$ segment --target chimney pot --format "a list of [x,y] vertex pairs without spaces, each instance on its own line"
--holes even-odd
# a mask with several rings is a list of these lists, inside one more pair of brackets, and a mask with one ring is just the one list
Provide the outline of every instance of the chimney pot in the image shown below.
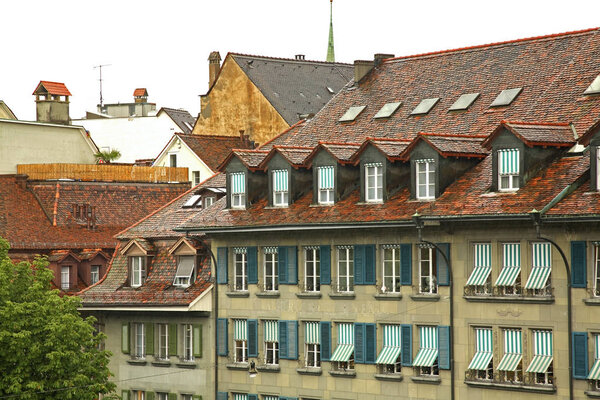
[[209,62],[209,89],[213,85],[220,71],[221,64],[221,57],[219,51],[214,51],[210,53],[208,60]]
[[296,54],[295,57],[296,60],[305,60],[305,55],[303,54]]

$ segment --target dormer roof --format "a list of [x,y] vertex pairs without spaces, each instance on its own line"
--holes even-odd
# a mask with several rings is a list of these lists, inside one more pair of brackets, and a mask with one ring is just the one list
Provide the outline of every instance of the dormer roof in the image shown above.
[[340,164],[350,164],[354,155],[361,145],[357,143],[341,143],[323,142],[319,142],[307,159],[306,162],[308,166],[319,151],[326,151]]
[[500,125],[496,128],[482,144],[485,148],[490,149],[493,142],[497,135],[505,129],[513,134],[529,147],[538,146],[567,147],[574,145],[577,140],[570,125],[566,123],[532,122],[515,121],[501,121]]
[[266,169],[268,163],[277,152],[285,159],[295,168],[298,168],[304,166],[307,159],[311,154],[313,149],[309,147],[291,146],[273,146],[272,150],[269,153],[262,161],[260,167],[262,169]]
[[407,147],[412,142],[407,139],[375,138],[367,137],[360,147],[355,153],[352,158],[356,165],[360,160],[359,158],[363,151],[371,145],[377,149],[391,162],[403,159],[402,155]]
[[73,252],[69,250],[55,250],[50,252],[48,256],[48,260],[49,262],[53,262],[60,263],[64,261],[69,257],[73,258],[76,262],[81,262],[81,258],[79,257]]
[[47,93],[51,95],[71,96],[70,92],[67,88],[64,83],[47,81],[40,81],[36,88],[32,94],[43,94]]
[[417,136],[405,149],[401,158],[408,159],[412,150],[420,141],[424,141],[443,157],[485,158],[488,153],[482,144],[486,136],[478,135],[468,135],[425,133],[421,132]]
[[221,164],[218,168],[218,171],[224,172],[225,168],[234,157],[239,159],[248,169],[252,171],[256,171],[260,169],[260,166],[265,157],[269,154],[269,151],[263,150],[233,149]]
[[121,251],[121,254],[126,255],[132,248],[136,247],[140,250],[146,255],[153,253],[155,249],[152,243],[145,239],[139,238],[131,240],[125,245]]
[[91,260],[97,256],[99,255],[105,259],[106,260],[110,260],[110,256],[100,249],[85,249],[81,251],[79,255],[82,260]]

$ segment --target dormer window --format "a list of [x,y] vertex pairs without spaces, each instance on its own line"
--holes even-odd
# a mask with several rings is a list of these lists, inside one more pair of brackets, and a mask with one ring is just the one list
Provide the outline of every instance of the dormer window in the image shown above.
[[288,170],[273,170],[272,173],[273,200],[273,205],[279,207],[284,207],[288,206],[289,193],[288,188]]
[[230,173],[231,197],[231,207],[240,209],[241,208],[245,208],[246,193],[245,190],[245,174],[242,172]]
[[367,202],[383,202],[383,163],[372,163],[370,164],[365,164],[365,198]]
[[514,191],[519,189],[519,149],[503,149],[498,151],[498,186],[500,191]]
[[435,164],[433,159],[425,159],[415,161],[416,169],[416,198],[422,200],[430,200],[435,198]]
[[144,282],[146,278],[146,265],[144,256],[129,256],[130,266],[130,287],[140,287]]
[[174,286],[183,287],[188,287],[194,279],[193,278],[195,267],[195,256],[191,255],[182,255],[177,257],[177,269],[175,279],[173,283]]
[[322,167],[318,167],[318,203],[324,205],[334,204],[334,166],[324,166]]

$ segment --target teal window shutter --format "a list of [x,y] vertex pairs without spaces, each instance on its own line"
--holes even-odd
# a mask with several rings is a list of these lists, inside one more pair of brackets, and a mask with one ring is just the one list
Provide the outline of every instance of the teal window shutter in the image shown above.
[[258,284],[258,253],[256,245],[251,247],[247,247],[247,257],[248,279],[248,284]]
[[193,356],[196,357],[201,358],[202,356],[202,325],[198,324],[194,324],[196,325],[193,325]]
[[325,246],[320,246],[320,283],[328,285],[331,284],[331,249],[329,245]]
[[365,357],[364,362],[368,364],[374,364],[376,359],[377,354],[376,335],[376,325],[371,323],[365,324],[364,343],[365,350],[364,351]]
[[130,327],[129,323],[122,323],[121,341],[122,349],[122,353],[127,354],[131,353],[130,352],[130,345],[131,341],[130,336]]
[[228,278],[227,279],[228,261],[228,251],[227,247],[219,247],[217,250],[217,284],[227,284]]
[[438,348],[439,352],[438,359],[438,364],[440,369],[450,369],[451,350],[450,345],[450,326],[438,326]]
[[412,285],[412,244],[400,244],[400,259],[401,266],[400,276],[402,285]]
[[217,400],[227,400],[228,398],[228,393],[226,392],[218,392],[217,395]]
[[247,399],[250,400],[258,400],[258,395],[256,394],[248,394]]
[[288,359],[288,352],[289,348],[288,343],[288,326],[287,321],[278,321],[279,347],[279,353],[280,359]]
[[298,321],[279,321],[279,349],[280,353],[279,355],[281,359],[289,359],[294,360],[298,358]]
[[364,350],[365,346],[364,341],[364,323],[354,323],[354,358],[356,363],[365,363],[365,357]]
[[298,283],[297,262],[297,246],[288,246],[287,249],[288,274],[287,279],[289,284],[295,285]]
[[586,379],[588,374],[588,345],[587,332],[572,332],[573,363],[573,378],[578,379]]
[[279,280],[279,284],[288,284],[288,257],[287,248],[284,246],[278,246],[278,264]]
[[320,324],[320,343],[321,361],[329,361],[331,354],[331,322],[326,321],[322,321],[318,324]]
[[218,340],[217,344],[218,356],[227,356],[228,352],[228,320],[225,318],[219,318],[217,321],[217,340]]
[[[436,257],[438,280],[438,286],[449,286],[450,283],[449,268],[443,255],[436,249]],[[438,243],[437,245],[441,248],[446,257],[450,260],[450,243]]]
[[129,391],[127,390],[122,390],[121,399],[124,400],[129,400]]
[[354,284],[359,285],[364,284],[364,276],[365,264],[364,266],[365,258],[365,247],[367,246],[361,245],[354,245]]
[[365,245],[365,256],[364,279],[364,284],[369,285],[376,285],[376,266],[375,262],[376,254],[376,250],[375,245]]
[[409,324],[401,324],[401,358],[402,366],[412,366],[412,326]]
[[148,355],[154,355],[154,324],[152,323],[146,323],[144,324],[145,332],[145,354]]
[[178,347],[177,324],[169,324],[168,329],[168,352],[170,356],[177,356],[178,354]]
[[586,263],[587,259],[586,254],[586,241],[571,241],[571,279],[572,287],[581,288],[586,288],[587,284],[587,270]]
[[247,328],[248,350],[248,357],[258,357],[258,320],[254,319],[247,319]]

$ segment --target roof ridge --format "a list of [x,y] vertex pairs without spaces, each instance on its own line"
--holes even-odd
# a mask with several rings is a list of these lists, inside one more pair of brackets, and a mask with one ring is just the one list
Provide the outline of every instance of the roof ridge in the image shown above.
[[211,138],[221,138],[232,139],[236,139],[240,140],[240,136],[224,135],[212,135],[198,134],[188,133],[190,134],[182,133],[175,133],[176,135],[181,136],[191,137],[200,138],[206,137]]
[[236,149],[231,149],[231,152],[235,152],[240,151],[246,152],[266,154],[270,152],[269,150],[248,149],[242,149],[234,148]]
[[411,139],[391,138],[383,138],[371,137],[367,136],[365,139],[365,143],[367,141],[385,141],[404,142],[409,142],[413,141]]
[[286,129],[269,140],[261,145],[259,147],[257,150],[269,144],[286,133],[297,126],[301,125],[307,121],[306,119],[302,119],[290,126]]
[[407,60],[455,53],[469,51],[484,49],[495,47],[499,47],[512,44],[516,44],[526,42],[539,41],[557,38],[560,37],[577,35],[594,32],[600,30],[600,28],[590,28],[582,30],[571,31],[559,33],[537,36],[490,43],[470,46],[452,49],[441,50],[405,56],[384,59],[383,62]]
[[418,132],[418,134],[416,135],[429,136],[447,137],[458,138],[479,139],[484,139],[488,137],[488,135],[479,135],[457,134],[441,133],[425,132]]
[[503,120],[502,119],[501,124],[525,125],[551,126],[562,127],[567,127],[571,125],[569,123],[565,123],[555,122],[557,123],[549,122],[539,122],[529,121]]
[[352,142],[332,142],[320,141],[319,140],[318,145],[334,145],[347,146],[345,145],[352,146],[361,146],[361,144]]
[[306,63],[316,63],[328,65],[334,65],[353,66],[353,64],[336,62],[331,62],[315,60],[305,60],[307,59],[300,60],[293,58],[276,57],[272,56],[266,56],[249,54],[233,52],[228,52],[226,57],[230,55],[233,56],[249,57],[272,60],[281,61],[303,62]]
[[313,147],[302,146],[284,145],[273,145],[273,148],[282,149],[292,149],[307,150],[311,150],[315,148]]

